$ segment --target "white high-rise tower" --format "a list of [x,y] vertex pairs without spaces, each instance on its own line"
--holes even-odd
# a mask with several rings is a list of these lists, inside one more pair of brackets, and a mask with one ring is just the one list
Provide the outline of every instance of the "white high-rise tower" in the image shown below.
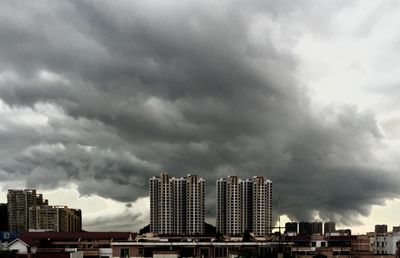
[[161,173],[160,177],[151,177],[149,182],[150,200],[150,231],[155,233],[173,235],[185,235],[204,234],[205,203],[204,202],[204,180],[195,175],[190,175],[179,178],[171,177],[166,173]]
[[257,236],[261,236],[271,234],[272,224],[272,181],[268,180],[261,176],[256,176],[250,179],[241,180],[236,176],[230,176],[227,178],[221,178],[216,181],[217,189],[217,231],[223,234],[236,235],[240,235],[246,230],[252,232]]

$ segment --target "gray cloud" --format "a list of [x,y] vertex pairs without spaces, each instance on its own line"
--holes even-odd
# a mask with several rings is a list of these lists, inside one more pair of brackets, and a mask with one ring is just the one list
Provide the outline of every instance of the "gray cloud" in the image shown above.
[[[356,106],[334,105],[316,110],[312,108],[306,87],[295,76],[298,62],[290,50],[283,50],[273,42],[268,30],[257,27],[264,36],[261,42],[250,35],[257,15],[269,16],[277,25],[282,17],[304,11],[304,7],[291,1],[275,1],[245,6],[225,2],[145,3],[122,1],[97,1],[63,2],[37,1],[30,3],[23,1],[4,1],[0,10],[0,96],[3,102],[2,112],[11,117],[21,113],[20,120],[1,118],[4,130],[0,130],[1,159],[0,170],[26,181],[29,186],[53,188],[66,181],[76,182],[81,194],[96,194],[128,203],[147,194],[147,178],[165,169],[175,176],[196,173],[206,178],[208,191],[207,206],[208,218],[214,215],[214,182],[218,177],[236,174],[242,176],[263,175],[275,181],[274,191],[281,199],[281,212],[298,219],[309,219],[316,210],[321,217],[349,223],[348,218],[357,220],[357,215],[367,215],[372,204],[382,204],[384,199],[398,197],[399,189],[391,171],[385,171],[376,164],[373,149],[383,148],[382,137],[373,114],[359,111]],[[119,227],[112,224],[110,217],[88,223],[88,228],[98,224]],[[43,115],[42,123],[35,121]]]
[[93,230],[95,231],[100,229],[106,231],[128,231],[132,232],[146,225],[147,221],[144,221],[142,217],[138,214],[133,212],[127,209],[120,213],[112,215],[103,216],[101,215],[95,218],[87,219],[83,218],[83,222],[88,230]]

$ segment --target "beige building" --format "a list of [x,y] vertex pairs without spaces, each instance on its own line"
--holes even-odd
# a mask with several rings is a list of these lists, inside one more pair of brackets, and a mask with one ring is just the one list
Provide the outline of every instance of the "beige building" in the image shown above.
[[9,189],[7,194],[8,216],[8,223],[10,231],[28,231],[29,225],[29,208],[47,204],[47,200],[44,200],[42,195],[36,193],[36,190],[32,189],[19,190]]
[[42,194],[37,194],[35,189],[27,189],[23,190],[8,190],[7,201],[8,199],[8,209],[9,227],[11,231],[18,231],[25,232],[31,229],[38,230],[58,231],[67,232],[76,232],[81,231],[82,223],[82,216],[80,210],[70,209],[66,206],[49,206],[47,200],[43,199]]
[[71,209],[66,206],[53,206],[43,205],[41,206],[31,207],[29,210],[30,221],[29,222],[29,229],[42,230],[48,231],[63,232],[81,232],[81,211],[79,210]]
[[151,177],[149,182],[150,202],[150,231],[155,233],[171,235],[185,235],[204,234],[205,203],[204,202],[204,180],[195,175],[191,175],[179,178],[171,177],[166,173],[161,173],[159,177]]
[[253,212],[252,210],[253,218],[253,233],[258,236],[267,235],[271,234],[272,230],[272,181],[260,176],[255,176],[257,177],[253,177]]
[[223,234],[236,235],[240,235],[246,230],[252,232],[257,236],[261,236],[271,234],[272,224],[272,181],[260,176],[256,176],[251,179],[242,180],[235,176],[228,176],[230,177],[218,179],[216,183],[217,187],[217,230]]

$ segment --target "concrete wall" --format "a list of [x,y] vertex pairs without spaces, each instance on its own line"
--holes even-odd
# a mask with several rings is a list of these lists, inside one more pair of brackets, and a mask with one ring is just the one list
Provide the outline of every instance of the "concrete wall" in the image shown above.
[[28,247],[20,241],[18,240],[16,241],[10,245],[9,246],[9,250],[17,250],[17,253],[20,254],[24,254],[28,253]]
[[83,258],[83,252],[81,251],[77,251],[79,252],[75,252],[70,254],[70,258]]

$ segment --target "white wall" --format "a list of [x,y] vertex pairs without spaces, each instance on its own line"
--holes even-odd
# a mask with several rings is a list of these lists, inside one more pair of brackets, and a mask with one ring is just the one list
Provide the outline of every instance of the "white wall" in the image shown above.
[[178,258],[178,254],[174,253],[175,254],[153,254],[153,258]]
[[112,257],[112,248],[99,248],[99,252],[100,256],[99,254],[100,257],[105,256],[109,257],[110,258]]
[[70,254],[70,258],[83,258],[83,251],[77,251],[79,252],[75,252]]
[[[397,231],[396,233],[390,234],[383,236],[376,236],[375,241],[375,252],[377,255],[379,251],[379,254],[396,254],[396,242],[399,241],[400,241],[400,235]],[[379,242],[379,247],[378,245]],[[383,247],[382,245],[383,242]]]
[[24,254],[28,253],[28,247],[19,240],[16,240],[15,242],[10,245],[9,246],[9,250],[17,250],[17,253],[20,254]]

